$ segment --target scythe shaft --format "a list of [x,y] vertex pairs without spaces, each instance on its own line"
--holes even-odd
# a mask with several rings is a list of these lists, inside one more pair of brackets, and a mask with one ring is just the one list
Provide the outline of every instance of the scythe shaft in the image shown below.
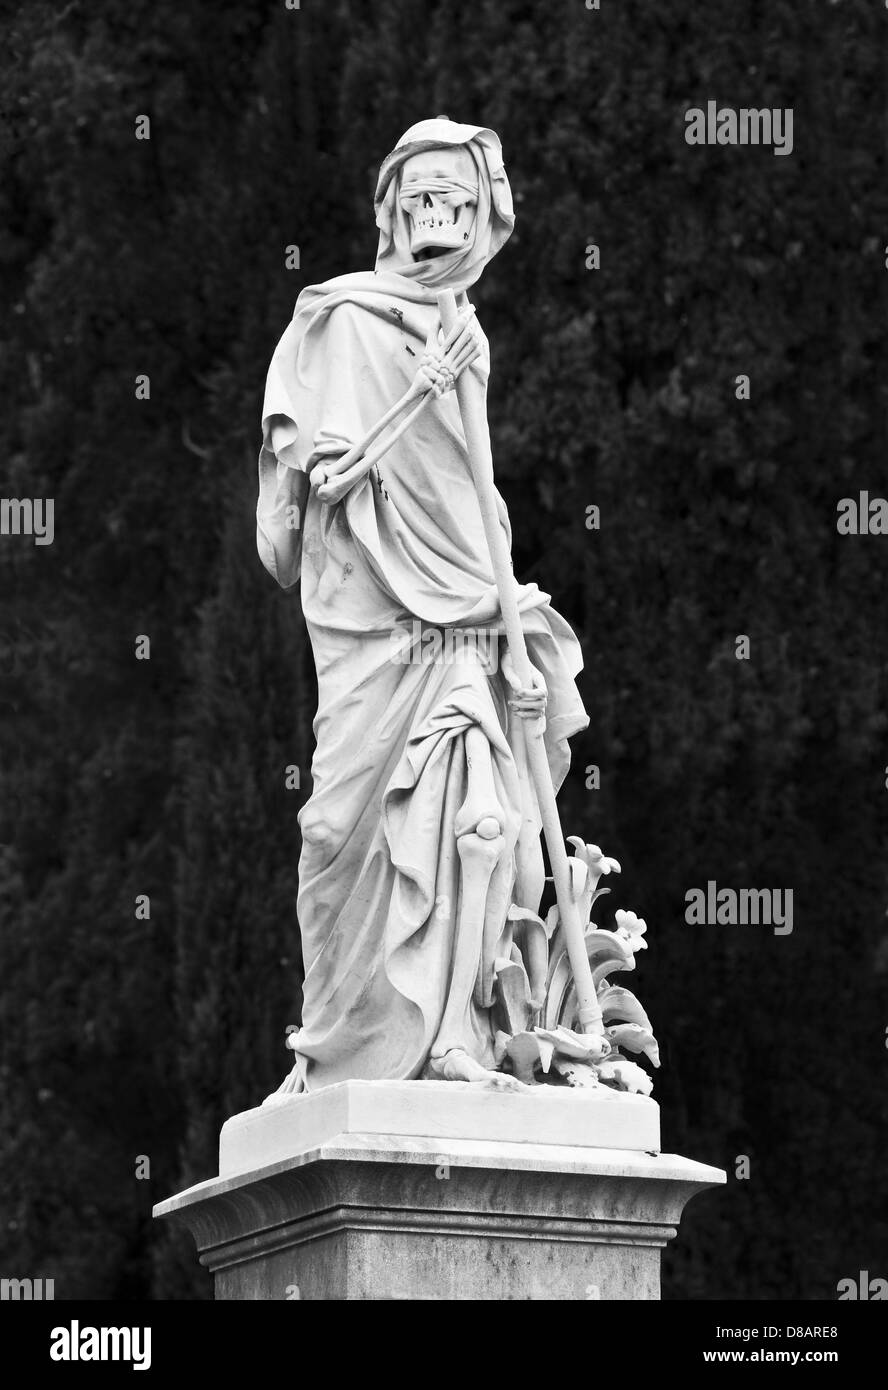
[[[498,592],[501,613],[514,668],[523,687],[531,687],[532,675],[518,604],[517,589],[509,547],[497,509],[491,448],[484,404],[478,393],[478,382],[465,370],[456,381],[456,389],[472,473]],[[542,718],[517,721],[523,728],[528,769],[537,798],[554,881],[559,914],[577,995],[581,1030],[587,1033],[602,1033],[603,1027],[577,905],[572,895],[570,870],[544,740],[544,722]],[[436,296],[445,338],[456,321],[458,313],[454,293],[447,289]]]

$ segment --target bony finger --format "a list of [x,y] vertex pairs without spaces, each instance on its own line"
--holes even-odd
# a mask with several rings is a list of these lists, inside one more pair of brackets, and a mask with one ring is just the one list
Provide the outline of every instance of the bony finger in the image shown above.
[[423,365],[421,369],[422,373],[432,386],[439,384],[445,379],[446,374],[437,363],[428,363]]
[[478,354],[477,348],[470,344],[464,347],[452,357],[447,358],[444,364],[444,367],[458,373],[464,370],[477,358]]
[[481,335],[481,330],[473,313],[464,322],[463,331],[463,335],[476,341],[480,341]]
[[475,339],[470,329],[464,328],[445,349],[445,356],[449,358],[455,357],[467,346],[475,343]]
[[469,338],[460,355],[468,355],[469,361],[472,361],[481,355],[482,351],[481,345],[473,338]]
[[444,361],[451,361],[463,353],[467,351],[477,350],[477,342],[471,334],[466,334],[461,336],[444,356]]
[[462,350],[459,355],[450,360],[450,370],[458,374],[467,368],[479,356],[477,348],[470,345]]

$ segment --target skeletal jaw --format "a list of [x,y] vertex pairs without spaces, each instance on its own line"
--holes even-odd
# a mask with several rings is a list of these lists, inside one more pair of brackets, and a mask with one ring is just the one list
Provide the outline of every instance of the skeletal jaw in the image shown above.
[[420,201],[420,206],[410,213],[411,227],[411,252],[415,255],[424,251],[444,251],[458,249],[469,243],[475,219],[475,206],[467,202],[454,207],[430,194],[424,194]]

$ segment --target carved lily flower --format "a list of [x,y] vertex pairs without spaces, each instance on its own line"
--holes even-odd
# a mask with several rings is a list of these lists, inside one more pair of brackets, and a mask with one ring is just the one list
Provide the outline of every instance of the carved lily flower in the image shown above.
[[643,938],[647,930],[647,924],[634,913],[621,910],[617,910],[615,914],[617,925],[617,935],[621,936],[630,947],[633,953],[640,949],[647,949],[647,943]]
[[604,855],[599,846],[586,843],[578,836],[570,836],[567,841],[574,846],[576,851],[576,858],[586,866],[588,878],[593,878],[596,885],[601,876],[614,872],[621,873],[621,866],[616,859]]
[[598,884],[601,877],[612,872],[621,873],[621,866],[617,860],[604,855],[599,846],[585,843],[579,836],[569,836],[567,842],[574,846],[576,853],[570,860],[570,864],[574,894],[581,907],[582,919],[584,923],[589,921],[592,906],[597,895]]

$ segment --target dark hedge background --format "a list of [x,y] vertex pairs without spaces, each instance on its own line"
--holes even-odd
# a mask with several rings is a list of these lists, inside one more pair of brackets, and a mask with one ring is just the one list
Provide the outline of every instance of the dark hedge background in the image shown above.
[[[370,199],[378,163],[410,122],[442,111],[500,132],[520,221],[475,295],[494,350],[491,414],[498,474],[514,520],[517,572],[549,589],[585,644],[583,690],[592,718],[562,797],[564,824],[624,862],[614,903],[646,916],[650,943],[634,982],[661,1036],[664,1147],[729,1169],[728,1189],[695,1200],[664,1265],[666,1298],[834,1299],[839,1278],[888,1274],[888,1219],[884,1197],[888,863],[886,686],[888,538],[836,535],[838,498],[886,491],[886,53],[888,14],[879,0],[607,0],[593,13],[579,0],[305,0],[297,13],[279,1],[28,3],[2,5],[0,179],[0,463],[3,495],[55,498],[55,544],[2,537],[2,816],[0,860],[0,1274],[54,1276],[57,1298],[205,1298],[210,1290],[188,1239],[152,1227],[151,1203],[215,1172],[217,1132],[226,1115],[257,1103],[285,1074],[284,1027],[298,1016],[297,813],[307,794],[284,791],[285,764],[309,765],[315,689],[297,596],[279,593],[254,554],[255,463],[264,371],[301,285],[372,265],[376,239]],[[795,150],[687,147],[683,112],[712,98],[725,105],[794,108]],[[795,932],[685,925],[684,893],[712,878],[721,886],[794,888]],[[602,790],[586,791],[583,767],[601,764]],[[151,141],[134,139],[136,115],[151,116]],[[137,635],[151,636],[151,661],[134,660]],[[751,661],[733,656],[738,633],[751,636]],[[134,918],[139,893],[151,894],[151,921]],[[739,372],[751,376],[752,400],[735,400]],[[590,503],[603,509],[600,533],[583,525]],[[602,269],[586,270],[585,247],[600,244]],[[301,271],[284,269],[289,243],[301,247]],[[133,395],[140,373],[151,376],[150,402]],[[150,1157],[151,1181],[135,1179],[138,1155]],[[739,1154],[752,1160],[749,1180],[733,1177]]]

